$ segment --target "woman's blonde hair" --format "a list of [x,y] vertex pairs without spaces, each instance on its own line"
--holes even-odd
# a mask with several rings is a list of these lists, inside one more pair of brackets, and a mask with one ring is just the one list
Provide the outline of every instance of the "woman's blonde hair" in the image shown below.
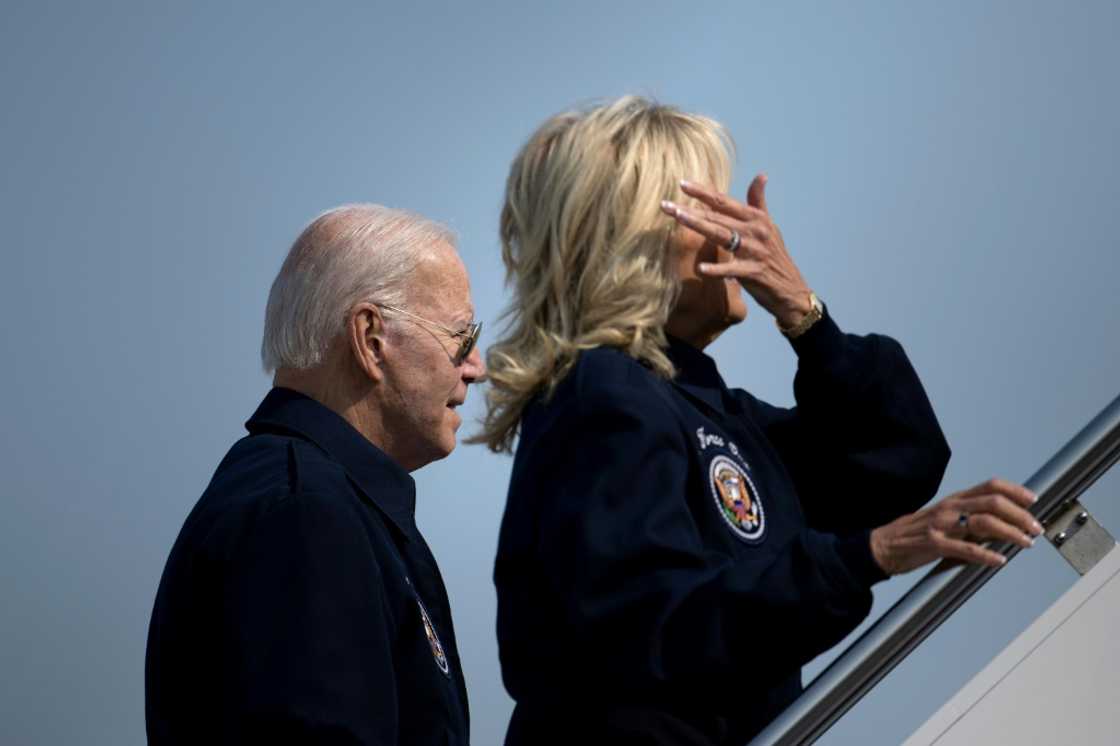
[[488,349],[487,360],[490,383],[482,432],[471,439],[499,452],[511,451],[525,406],[536,394],[550,395],[572,366],[581,351],[601,346],[617,347],[668,379],[675,373],[666,353],[665,324],[680,287],[667,247],[675,222],[659,210],[662,199],[682,200],[679,179],[703,180],[725,192],[728,186],[733,145],[723,126],[714,121],[632,95],[590,108],[558,114],[545,122],[529,139],[511,164],[500,222],[502,254],[514,300],[504,314],[508,322],[505,335]]

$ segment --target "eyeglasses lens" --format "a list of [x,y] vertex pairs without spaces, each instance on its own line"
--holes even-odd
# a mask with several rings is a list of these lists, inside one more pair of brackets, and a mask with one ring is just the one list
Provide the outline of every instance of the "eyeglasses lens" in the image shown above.
[[457,363],[460,364],[471,354],[477,342],[481,329],[481,323],[476,323],[471,325],[466,334],[463,338],[456,356]]

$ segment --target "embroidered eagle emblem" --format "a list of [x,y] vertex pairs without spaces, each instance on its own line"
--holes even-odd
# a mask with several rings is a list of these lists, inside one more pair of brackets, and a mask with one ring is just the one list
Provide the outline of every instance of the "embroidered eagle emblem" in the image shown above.
[[758,497],[758,493],[746,472],[737,463],[727,456],[719,455],[712,459],[709,468],[709,476],[711,491],[717,508],[724,520],[737,536],[751,542],[756,542],[761,539],[765,529],[765,519],[763,507]]
[[434,660],[440,669],[445,675],[449,675],[449,666],[447,658],[434,626],[422,602],[417,597],[417,602],[420,612],[424,630],[432,652]]

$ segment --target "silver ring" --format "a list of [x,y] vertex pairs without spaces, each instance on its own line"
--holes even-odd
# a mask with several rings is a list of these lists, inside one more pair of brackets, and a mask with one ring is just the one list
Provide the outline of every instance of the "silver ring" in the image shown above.
[[740,246],[741,241],[741,237],[738,231],[732,230],[731,233],[731,238],[727,248],[728,252],[735,253]]

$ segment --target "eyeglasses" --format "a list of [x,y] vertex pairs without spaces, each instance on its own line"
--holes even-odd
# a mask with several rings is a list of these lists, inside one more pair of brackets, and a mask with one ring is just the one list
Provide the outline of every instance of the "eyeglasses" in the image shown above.
[[454,365],[459,366],[470,355],[474,348],[480,335],[482,326],[482,322],[470,322],[463,331],[455,331],[439,323],[417,315],[398,307],[386,304],[376,304],[381,308],[397,312],[418,320],[435,326],[452,337],[460,340],[459,346],[453,358]]

